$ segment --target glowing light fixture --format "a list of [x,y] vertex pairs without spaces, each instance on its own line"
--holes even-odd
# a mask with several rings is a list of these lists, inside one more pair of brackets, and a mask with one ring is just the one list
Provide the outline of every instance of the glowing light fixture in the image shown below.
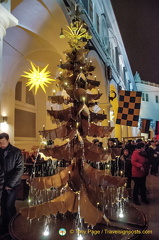
[[41,142],[41,144],[47,145],[47,142],[45,138],[43,138]]
[[35,94],[36,94],[38,89],[39,89],[40,86],[45,93],[46,93],[45,87],[48,87],[48,85],[46,85],[51,83],[51,81],[55,81],[55,79],[51,79],[50,76],[50,71],[46,71],[48,67],[48,66],[49,65],[45,66],[41,71],[39,66],[36,67],[32,62],[30,62],[32,67],[32,69],[30,69],[30,72],[25,72],[25,71],[23,72],[27,75],[21,75],[24,77],[28,78],[28,82],[25,84],[28,86],[30,86],[29,91],[33,88],[35,87]]
[[49,226],[46,226],[46,227],[43,233],[44,236],[48,236],[50,232],[49,231]]
[[82,101],[85,102],[86,98],[84,97],[82,97]]
[[63,33],[63,29],[61,28],[60,38],[62,39],[65,38],[64,34]]
[[8,116],[3,116],[3,123],[7,123],[8,118],[6,117]]
[[0,118],[0,122],[4,124],[6,124],[8,120],[8,117],[6,116],[1,116]]
[[6,116],[0,116],[0,125],[1,131],[6,132],[8,131],[8,117]]
[[83,238],[80,234],[77,238],[77,240],[83,240]]
[[122,218],[124,217],[124,214],[122,208],[119,213],[119,217]]

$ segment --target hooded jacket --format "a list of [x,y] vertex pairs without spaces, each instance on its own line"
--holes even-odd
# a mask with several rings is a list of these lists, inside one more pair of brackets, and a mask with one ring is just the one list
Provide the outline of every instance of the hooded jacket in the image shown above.
[[[133,152],[131,160],[132,166],[132,177],[137,177],[139,178],[147,176],[149,172],[149,164],[148,159],[146,155],[147,154],[145,154],[141,152],[137,149]],[[142,172],[141,168],[142,166],[144,170]]]

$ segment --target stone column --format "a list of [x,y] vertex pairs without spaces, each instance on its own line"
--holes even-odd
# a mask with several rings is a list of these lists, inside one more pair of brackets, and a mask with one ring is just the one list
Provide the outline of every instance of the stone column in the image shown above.
[[3,38],[6,34],[6,29],[10,27],[16,26],[18,24],[18,20],[9,12],[0,4],[0,65],[2,68],[2,56]]
[[18,24],[18,20],[5,8],[4,8],[1,3],[0,6],[0,116],[2,115],[1,110],[1,104],[3,95],[2,90],[2,69],[3,69],[2,65],[2,61],[3,45],[3,38],[6,34],[6,29],[10,27],[16,26]]
[[18,20],[0,4],[0,38],[3,38],[6,34],[6,29],[10,27],[16,26],[18,24]]

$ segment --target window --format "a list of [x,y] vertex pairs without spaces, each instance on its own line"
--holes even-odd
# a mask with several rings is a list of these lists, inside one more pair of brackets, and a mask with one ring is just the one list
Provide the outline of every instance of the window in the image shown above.
[[15,100],[20,101],[21,101],[22,91],[22,82],[21,81],[16,84],[15,95]]
[[131,82],[128,78],[127,83],[127,90],[130,91],[130,86]]
[[29,87],[27,85],[26,87],[26,82],[23,78],[22,81],[19,81],[16,86],[15,89],[15,107],[14,122],[14,126],[15,140],[19,139],[17,138],[36,138],[36,117],[37,111],[36,106],[35,97],[32,91],[29,91]]
[[96,24],[97,32],[100,33],[99,26],[99,17],[97,13],[96,16]]
[[145,95],[146,94],[142,93],[142,101],[145,101]]
[[108,34],[108,29],[106,20],[104,16],[102,14],[102,28],[100,29],[102,37],[102,41],[106,49],[108,49],[108,52],[110,56],[110,44]]
[[93,5],[92,0],[89,0],[89,15],[92,21],[93,21]]
[[145,99],[148,103],[149,99],[149,98],[148,94],[145,94]]
[[156,94],[155,99],[156,99],[156,103],[159,103],[159,98]]
[[29,87],[26,87],[26,103],[33,105],[35,105],[35,99],[33,94],[32,91],[29,91]]
[[119,48],[115,47],[115,56],[116,64],[116,68],[119,74],[120,69],[119,60],[119,54],[118,49]]
[[113,63],[115,62],[115,56],[113,46],[112,48],[111,55]]
[[111,57],[111,45],[109,41],[108,44],[108,53]]
[[147,101],[148,103],[149,99],[149,95],[146,93],[142,93],[142,101]]
[[89,0],[82,0],[82,2],[88,14],[88,4]]

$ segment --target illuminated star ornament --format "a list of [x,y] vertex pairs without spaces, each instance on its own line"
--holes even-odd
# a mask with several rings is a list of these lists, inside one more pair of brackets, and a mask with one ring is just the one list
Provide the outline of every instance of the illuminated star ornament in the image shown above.
[[26,86],[30,86],[29,91],[33,88],[35,87],[35,94],[36,94],[38,89],[39,89],[40,86],[45,93],[46,93],[45,87],[49,87],[48,86],[47,84],[51,84],[51,81],[55,81],[55,79],[51,79],[50,76],[50,71],[46,71],[48,67],[48,65],[46,66],[41,70],[39,66],[36,67],[32,62],[30,62],[32,67],[32,69],[28,69],[31,71],[29,72],[25,72],[25,71],[23,72],[27,75],[20,75],[27,78],[28,78],[28,83],[27,81]]
[[60,37],[61,39],[65,38],[65,35],[69,40],[69,42],[68,42],[71,47],[74,48],[78,49],[83,47],[87,44],[87,40],[91,39],[92,37],[89,33],[88,34],[87,25],[80,20],[76,20],[76,21],[70,24],[70,26],[67,26],[68,30],[69,31],[61,29]]

